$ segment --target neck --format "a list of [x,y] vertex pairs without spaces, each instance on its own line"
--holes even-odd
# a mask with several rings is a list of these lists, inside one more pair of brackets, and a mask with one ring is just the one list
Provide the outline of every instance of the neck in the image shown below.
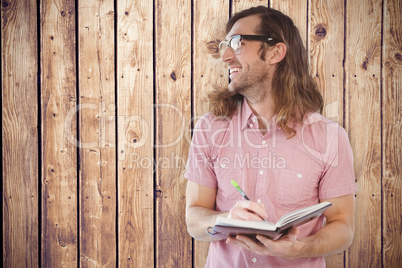
[[249,93],[253,92],[258,94],[245,94],[245,96],[250,107],[253,111],[256,116],[262,118],[268,122],[273,118],[274,112],[275,107],[271,92],[272,92],[271,86],[266,83],[262,85],[260,84],[258,89],[250,90]]
[[256,116],[262,118],[269,122],[272,118],[274,115],[274,104],[273,100],[270,96],[268,97],[267,97],[262,100],[254,101],[256,100],[250,100],[246,97],[247,100],[250,107]]
[[258,99],[253,98],[249,99],[246,97],[248,103],[253,112],[257,117],[258,118],[259,128],[263,135],[267,132],[267,128],[271,119],[273,118],[274,114],[274,103],[271,94],[268,93],[264,98]]

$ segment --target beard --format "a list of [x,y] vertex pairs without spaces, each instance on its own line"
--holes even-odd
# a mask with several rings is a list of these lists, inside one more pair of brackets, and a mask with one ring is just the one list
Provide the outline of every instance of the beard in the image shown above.
[[268,92],[267,91],[267,83],[269,83],[269,71],[266,65],[261,62],[257,62],[252,65],[247,65],[242,68],[240,73],[235,76],[230,82],[228,86],[229,91],[233,94],[241,94],[249,100],[254,102],[259,100],[263,100]]

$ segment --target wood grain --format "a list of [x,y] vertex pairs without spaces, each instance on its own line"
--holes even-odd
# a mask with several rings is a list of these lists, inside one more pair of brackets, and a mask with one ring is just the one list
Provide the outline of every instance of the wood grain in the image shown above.
[[[219,44],[225,37],[225,27],[226,23],[229,18],[229,5],[228,1],[208,2],[197,0],[194,4],[194,15],[193,19],[194,23],[193,35],[194,41],[193,49],[194,53],[193,64],[193,124],[195,124],[198,118],[209,111],[209,104],[207,98],[207,94],[212,91],[227,86],[228,80],[228,75],[227,66],[221,60],[219,50]],[[204,267],[208,253],[209,243],[194,240],[194,267]]]
[[342,126],[343,124],[343,104],[344,78],[343,69],[344,51],[343,47],[344,41],[344,2],[325,0],[311,0],[309,7],[309,20],[308,25],[309,33],[308,40],[309,44],[310,64],[311,75],[313,76],[324,98],[324,108],[323,115]]
[[207,96],[209,92],[227,86],[228,82],[228,74],[227,65],[221,61],[219,49],[219,43],[225,39],[225,31],[226,23],[229,18],[229,5],[228,1],[213,2],[213,3],[197,0],[194,6],[194,43],[193,48],[194,52],[193,67],[193,86],[194,90],[193,94],[195,102],[194,105],[194,124],[199,116],[201,116],[209,111],[209,105],[207,101]]
[[308,28],[307,17],[308,11],[307,6],[308,0],[301,0],[297,1],[289,0],[270,0],[270,7],[276,9],[289,16],[293,21],[296,26],[299,30],[302,40],[306,47],[308,43],[307,36]]
[[402,246],[401,219],[402,211],[401,207],[402,201],[402,178],[401,174],[402,158],[402,151],[401,147],[402,141],[401,135],[402,129],[401,111],[402,107],[402,98],[401,94],[402,82],[402,21],[401,17],[402,9],[402,1],[394,0],[384,2],[383,51],[383,74],[382,78],[383,82],[382,123],[383,137],[382,135],[383,169],[382,180],[383,194],[382,196],[383,200],[383,261],[382,265],[385,267],[398,267],[402,262]]
[[63,266],[76,267],[78,259],[77,253],[78,235],[77,222],[78,218],[77,213],[77,131],[76,106],[77,102],[76,85],[75,16],[75,5],[71,1],[61,0],[41,0],[41,63],[41,87],[42,137],[41,143],[42,153],[42,257],[42,267],[58,267]]
[[3,267],[39,267],[39,240],[38,185],[38,91],[38,78],[37,13],[36,1],[3,1],[1,11],[1,57],[2,83],[1,87],[2,111],[2,182],[3,234],[2,238],[3,244]]
[[[344,2],[325,0],[311,0],[309,3],[308,40],[309,44],[310,64],[311,73],[321,92],[324,100],[324,106],[323,115],[342,126],[343,124],[343,106],[344,78],[343,69],[344,51],[343,47],[344,41]],[[344,264],[344,253],[330,255],[325,257],[327,267],[342,267]]]
[[155,184],[156,196],[156,239],[155,243],[156,251],[156,267],[190,267],[192,262],[191,243],[191,238],[186,231],[185,216],[185,193],[187,181],[184,177],[187,155],[189,148],[189,144],[183,135],[189,130],[191,113],[191,2],[184,0],[175,0],[173,1],[156,1],[155,18],[155,78],[156,88],[155,97],[156,137],[155,141],[156,155],[156,180]]
[[116,159],[115,132],[115,94],[114,17],[114,4],[112,0],[102,1],[91,0],[91,1],[79,1],[78,14],[79,48],[78,52],[79,58],[79,100],[80,108],[79,112],[80,160],[80,205],[79,209],[80,219],[80,266],[91,267],[116,266],[117,262],[116,253]]
[[350,267],[381,267],[381,261],[381,141],[381,108],[380,104],[381,54],[381,1],[352,1],[346,3],[346,56],[345,71],[346,81],[345,104],[345,126],[349,136],[354,156],[354,168],[356,176],[358,189],[356,196],[356,230],[353,244],[346,256],[346,265]]
[[1,9],[2,59],[2,133],[3,267],[92,267],[103,266],[148,267],[203,267],[209,244],[195,242],[194,247],[185,227],[185,186],[187,181],[183,177],[191,133],[191,124],[207,111],[206,92],[227,85],[226,66],[220,62],[217,46],[224,33],[224,27],[230,14],[257,5],[270,5],[290,16],[298,27],[310,53],[311,71],[323,94],[327,107],[323,114],[347,128],[354,154],[354,164],[358,188],[356,195],[356,230],[353,246],[346,252],[344,264],[342,254],[326,257],[327,267],[397,267],[402,262],[401,241],[401,213],[402,193],[400,169],[401,164],[401,88],[402,84],[401,3],[397,0],[334,1],[324,0],[250,0],[186,1],[105,0],[71,1],[63,0],[19,1],[3,0]]
[[153,117],[152,113],[153,93],[153,34],[153,5],[151,1],[118,1],[117,6],[117,44],[118,56],[117,61],[118,129],[118,242],[118,259],[119,266],[128,267],[152,267],[154,263],[154,254],[153,179],[152,167],[153,153],[152,143],[153,139]]
[[264,6],[268,6],[268,1],[266,0],[232,0],[232,15],[236,13],[237,12],[253,7],[261,5]]

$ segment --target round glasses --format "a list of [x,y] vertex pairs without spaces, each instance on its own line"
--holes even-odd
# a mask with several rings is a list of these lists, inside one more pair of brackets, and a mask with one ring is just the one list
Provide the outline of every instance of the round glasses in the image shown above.
[[267,42],[273,41],[273,38],[267,36],[257,35],[234,35],[228,40],[224,40],[219,44],[219,48],[221,52],[221,55],[230,46],[233,50],[235,54],[239,54],[241,50],[241,40],[243,39],[247,40],[251,40]]

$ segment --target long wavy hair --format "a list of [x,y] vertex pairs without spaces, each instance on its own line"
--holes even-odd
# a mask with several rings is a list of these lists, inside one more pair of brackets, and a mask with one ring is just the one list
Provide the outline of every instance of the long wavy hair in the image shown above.
[[[257,34],[266,35],[271,37],[277,42],[283,42],[287,48],[286,54],[283,60],[279,62],[273,76],[271,94],[275,104],[274,110],[276,115],[278,125],[287,133],[292,137],[296,134],[294,124],[301,123],[309,112],[322,112],[323,106],[323,98],[309,72],[307,52],[303,44],[299,31],[290,18],[279,11],[268,7],[258,6],[240,12],[231,17],[226,26],[226,33],[230,32],[231,29],[237,20],[252,15],[258,15],[261,20],[259,28],[257,30]],[[231,117],[238,108],[239,103],[243,100],[243,95],[230,93],[227,87],[212,92],[208,95],[210,103],[211,112],[217,116]],[[261,59],[265,60],[264,55],[269,46],[266,42],[261,42]]]

